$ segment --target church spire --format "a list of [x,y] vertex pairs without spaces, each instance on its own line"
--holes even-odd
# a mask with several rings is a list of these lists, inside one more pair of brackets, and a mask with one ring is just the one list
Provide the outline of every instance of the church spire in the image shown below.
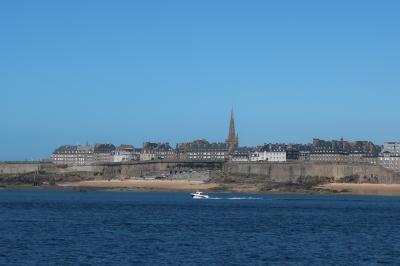
[[230,118],[230,122],[228,138],[227,137],[226,144],[227,144],[230,151],[232,151],[236,148],[238,147],[238,136],[236,133],[235,129],[234,116],[233,109],[232,107]]
[[228,138],[231,139],[235,138],[236,132],[235,133],[234,117],[233,108],[231,111],[230,121],[229,134]]

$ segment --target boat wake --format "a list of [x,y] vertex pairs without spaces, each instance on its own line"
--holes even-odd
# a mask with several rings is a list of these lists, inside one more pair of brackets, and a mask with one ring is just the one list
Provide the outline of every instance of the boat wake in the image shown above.
[[207,199],[214,200],[260,200],[263,198],[259,197],[232,197],[224,198],[214,197],[210,197]]

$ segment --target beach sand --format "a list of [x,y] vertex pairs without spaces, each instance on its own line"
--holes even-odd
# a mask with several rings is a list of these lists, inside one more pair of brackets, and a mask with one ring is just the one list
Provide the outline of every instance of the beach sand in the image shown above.
[[88,181],[72,182],[62,183],[58,184],[59,187],[70,188],[77,188],[100,189],[104,190],[111,189],[141,190],[148,191],[192,191],[201,190],[206,191],[218,187],[218,184],[214,183],[205,183],[202,181],[174,180],[144,180],[131,179],[127,180],[98,180]]
[[319,188],[329,190],[337,192],[341,194],[364,195],[383,195],[400,196],[400,184],[363,184],[341,183],[332,183],[323,185],[317,187]]
[[[178,191],[187,192],[199,190],[202,191],[215,191],[250,193],[275,194],[332,194],[355,195],[372,195],[395,196],[400,196],[400,184],[368,184],[346,183],[330,183],[316,186],[312,188],[305,188],[279,187],[275,189],[268,190],[262,189],[265,184],[230,184],[207,182],[196,180],[167,180],[145,179],[126,179],[124,180],[115,179],[111,180],[97,180],[57,183],[56,186],[43,185],[35,188],[42,189],[63,189],[86,190],[102,190],[125,191]],[[20,188],[24,189],[29,188],[33,188],[31,184],[24,184],[20,185],[5,185],[6,188]]]

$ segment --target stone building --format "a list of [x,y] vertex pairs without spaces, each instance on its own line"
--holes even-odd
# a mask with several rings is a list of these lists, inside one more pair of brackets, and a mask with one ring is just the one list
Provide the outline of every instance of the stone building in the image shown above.
[[350,142],[342,140],[336,140],[328,141],[317,139],[313,139],[313,142],[310,147],[310,151],[313,153],[325,153],[329,154],[333,153],[342,154],[361,154],[367,157],[377,157],[381,151],[381,147],[369,141],[358,141]]
[[384,151],[379,158],[379,164],[385,168],[395,171],[400,172],[400,155],[398,152],[397,154],[388,152],[389,151]]
[[382,152],[388,152],[392,154],[400,154],[400,142],[385,142],[383,148]]
[[140,160],[140,156],[142,153],[142,148],[134,148],[132,153],[133,159],[133,161],[138,161]]
[[92,163],[95,161],[94,150],[93,146],[70,145],[62,145],[53,152],[52,157],[52,162],[56,164],[75,165],[87,165]]
[[400,172],[400,142],[385,142],[383,148],[382,152],[379,157],[379,164],[384,167],[391,170],[395,171]]
[[[313,143],[309,147],[308,159],[311,161],[338,162],[357,163],[362,163],[377,164],[379,154],[381,147],[369,141],[360,141],[350,142],[342,140],[336,140],[328,141],[317,139],[313,139]],[[306,153],[301,153],[299,154],[306,155]]]
[[326,150],[328,151],[314,151],[310,152],[309,156],[309,160],[312,161],[334,162],[347,162],[348,160],[348,153],[338,152],[330,150]]
[[231,162],[248,162],[251,154],[252,149],[246,147],[243,147],[235,149],[229,156]]
[[183,143],[177,144],[177,152],[180,160],[191,160],[216,161],[220,161],[228,159],[228,145],[224,143],[210,143],[206,140],[202,139],[187,143]]
[[308,150],[301,150],[300,149],[299,154],[298,160],[305,161],[309,161],[310,159],[310,151]]
[[112,162],[114,161],[114,157],[113,155],[116,148],[113,144],[95,144],[94,149],[94,156],[95,162]]
[[252,153],[251,154],[250,161],[256,162],[258,161],[277,162],[285,162],[287,161],[286,156],[286,151],[278,151],[280,150],[272,151],[267,151],[263,150],[265,151],[256,151]]
[[113,153],[113,161],[116,162],[125,162],[135,160],[134,153],[135,149],[134,149],[133,145],[127,144],[123,144],[119,146],[118,146]]
[[177,158],[176,152],[174,150],[170,145],[169,143],[158,143],[144,142],[142,150],[140,156],[140,160],[142,161],[157,160],[172,160]]

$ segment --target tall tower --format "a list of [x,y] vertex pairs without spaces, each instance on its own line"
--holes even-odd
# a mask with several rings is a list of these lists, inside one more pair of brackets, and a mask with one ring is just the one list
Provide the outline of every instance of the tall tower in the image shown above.
[[233,110],[232,108],[231,113],[230,120],[229,133],[226,143],[228,146],[230,152],[231,152],[236,148],[239,146],[238,136],[235,131],[235,127]]

